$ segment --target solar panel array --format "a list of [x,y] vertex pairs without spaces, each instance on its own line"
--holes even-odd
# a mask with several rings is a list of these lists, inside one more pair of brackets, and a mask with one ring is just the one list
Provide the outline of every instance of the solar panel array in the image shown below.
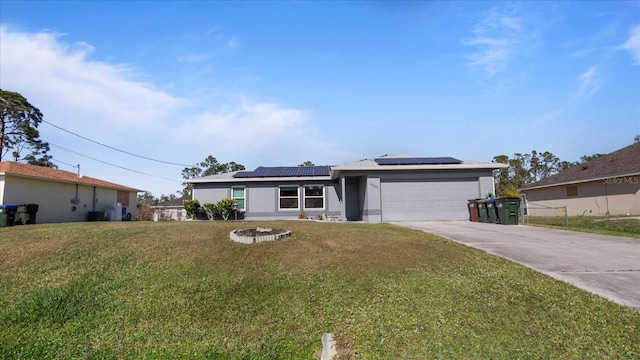
[[330,166],[299,166],[295,167],[292,166],[288,167],[259,167],[252,171],[242,171],[237,173],[232,177],[237,178],[269,177],[303,177],[326,176],[330,176]]
[[430,165],[453,164],[461,164],[463,161],[450,157],[418,157],[396,158],[384,157],[386,158],[377,158],[373,160],[380,165]]

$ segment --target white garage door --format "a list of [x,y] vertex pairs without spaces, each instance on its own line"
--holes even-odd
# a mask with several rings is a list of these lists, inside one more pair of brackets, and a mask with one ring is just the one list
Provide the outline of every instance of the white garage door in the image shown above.
[[414,221],[437,220],[468,220],[469,216],[468,209],[468,199],[479,198],[479,185],[478,180],[450,180],[448,181],[381,181],[381,201],[382,221]]

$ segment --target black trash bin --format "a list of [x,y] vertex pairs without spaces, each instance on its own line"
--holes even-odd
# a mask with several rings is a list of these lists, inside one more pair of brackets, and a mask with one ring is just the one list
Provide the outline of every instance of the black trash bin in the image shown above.
[[497,198],[495,199],[498,216],[499,220],[501,224],[510,225],[517,225],[519,221],[519,216],[520,198],[514,197],[506,197],[502,198]]
[[13,226],[15,225],[16,215],[18,207],[18,205],[12,204],[3,204],[5,205],[0,205],[0,209],[4,209],[4,211],[6,214],[6,226]]
[[27,214],[29,215],[29,219],[26,222],[26,224],[36,224],[36,215],[40,206],[37,204],[27,204],[26,206],[25,204]]

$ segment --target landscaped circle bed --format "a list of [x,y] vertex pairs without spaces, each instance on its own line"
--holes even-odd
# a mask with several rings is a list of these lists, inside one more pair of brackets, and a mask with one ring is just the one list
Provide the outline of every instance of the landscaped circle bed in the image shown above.
[[283,237],[287,237],[291,235],[291,231],[284,229],[279,229],[263,228],[259,227],[257,228],[253,228],[234,230],[230,232],[230,237],[232,241],[249,244],[267,241],[274,241],[279,239]]

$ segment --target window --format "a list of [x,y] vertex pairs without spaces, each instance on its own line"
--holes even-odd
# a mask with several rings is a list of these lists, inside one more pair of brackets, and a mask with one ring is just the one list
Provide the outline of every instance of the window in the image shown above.
[[571,197],[578,196],[578,192],[577,185],[566,186],[566,193],[568,197]]
[[124,207],[129,206],[129,199],[130,193],[125,191],[119,191],[118,189],[117,194],[117,202],[121,203]]
[[324,186],[304,186],[304,209],[324,209]]
[[279,188],[279,209],[299,209],[299,190],[297,186],[284,186]]
[[236,202],[238,211],[239,210],[245,210],[245,188],[243,187],[232,187],[232,197]]

